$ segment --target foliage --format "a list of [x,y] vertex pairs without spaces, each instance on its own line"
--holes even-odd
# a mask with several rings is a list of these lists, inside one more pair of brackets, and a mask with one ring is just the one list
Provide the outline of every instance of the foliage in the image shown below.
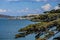
[[[60,33],[60,9],[55,10],[47,11],[49,13],[45,14],[42,14],[38,16],[33,16],[35,17],[29,20],[33,21],[38,22],[40,23],[31,24],[25,27],[18,30],[18,32],[23,32],[15,35],[17,37],[15,38],[24,37],[30,34],[35,33],[36,34],[35,38],[37,39],[35,40],[46,40],[55,35],[57,33],[53,32],[56,30],[58,34],[59,31]],[[55,27],[57,28],[53,30],[49,30],[54,27]],[[41,37],[43,34],[44,36],[42,39]],[[45,13],[46,13],[46,12],[45,11]],[[44,35],[44,34],[45,34],[46,35]]]

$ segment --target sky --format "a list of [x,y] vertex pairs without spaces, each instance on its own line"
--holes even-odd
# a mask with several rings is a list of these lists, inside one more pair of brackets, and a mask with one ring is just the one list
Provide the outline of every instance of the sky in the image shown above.
[[44,11],[48,11],[54,9],[58,9],[59,8],[58,5],[60,2],[60,0],[0,0],[0,14],[8,15],[15,16],[22,16],[30,14],[40,14],[44,12]]

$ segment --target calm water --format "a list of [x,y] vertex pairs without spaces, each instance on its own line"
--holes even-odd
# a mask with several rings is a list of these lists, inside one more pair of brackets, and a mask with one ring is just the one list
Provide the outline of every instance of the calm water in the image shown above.
[[[33,23],[33,22],[26,20],[12,20],[4,19],[0,19],[0,40],[30,40],[28,39],[33,40],[35,39],[31,37],[35,36],[31,34],[27,36],[24,38],[15,39],[14,36],[15,38],[15,34],[17,34],[19,29],[24,27],[28,25],[29,24]],[[28,36],[29,36],[29,37],[28,38]]]
[[[33,24],[33,22],[26,20],[12,20],[4,19],[0,19],[0,40],[35,40],[34,37],[36,35],[32,34],[31,34],[23,38],[22,38],[15,39],[14,36],[15,38],[15,34],[17,34],[19,29],[24,27],[30,24]],[[50,40],[52,40],[53,37],[49,39]]]

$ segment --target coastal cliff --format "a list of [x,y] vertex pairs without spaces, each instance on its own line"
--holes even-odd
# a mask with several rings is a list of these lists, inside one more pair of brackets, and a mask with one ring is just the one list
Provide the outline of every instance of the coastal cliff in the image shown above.
[[[34,22],[38,22],[40,23],[31,24],[25,27],[18,30],[19,33],[20,31],[20,33],[15,35],[15,38],[24,37],[30,34],[35,33],[36,34],[35,39],[36,40],[47,40],[53,36],[54,36],[58,33],[60,32],[60,9],[56,9],[58,10],[52,10],[47,13],[45,11],[44,14],[39,14],[38,16],[36,15],[32,18],[29,20]],[[53,28],[53,29],[52,30],[52,28]],[[43,35],[44,35],[44,36],[43,37]]]

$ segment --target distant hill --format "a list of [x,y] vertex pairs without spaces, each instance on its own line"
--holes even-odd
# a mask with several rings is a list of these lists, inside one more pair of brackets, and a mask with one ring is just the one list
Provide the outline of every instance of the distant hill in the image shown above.
[[0,14],[0,18],[14,18],[14,16],[12,16]]

